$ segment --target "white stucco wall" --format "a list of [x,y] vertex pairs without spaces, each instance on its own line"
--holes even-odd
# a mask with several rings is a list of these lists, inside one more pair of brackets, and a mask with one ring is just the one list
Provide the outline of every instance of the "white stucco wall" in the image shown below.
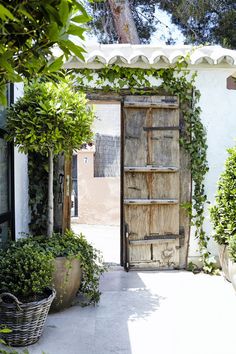
[[[19,153],[17,148],[15,148],[14,153],[14,165],[15,169],[14,173],[15,189],[15,228],[16,238],[20,238],[20,233],[28,233],[29,229],[28,228],[29,219],[28,202],[28,171],[27,173],[28,165],[28,160],[26,155]],[[16,100],[23,95],[23,84],[19,83],[14,85],[14,100]]]
[[[205,183],[207,196],[210,203],[214,203],[214,196],[216,192],[217,184],[220,175],[224,168],[224,163],[227,157],[227,153],[226,149],[235,145],[236,141],[236,91],[232,90],[227,90],[226,85],[226,80],[228,76],[232,75],[235,69],[211,68],[199,69],[196,84],[201,93],[200,106],[202,110],[201,119],[207,131],[207,140],[208,148],[207,155],[209,166],[209,171],[206,177]],[[194,230],[191,231],[191,236],[189,257],[197,257],[197,243],[194,237]],[[209,206],[207,206],[205,213],[205,230],[209,236],[212,234],[212,228],[209,216]],[[209,248],[213,255],[217,255],[217,247],[212,239],[209,244]]]

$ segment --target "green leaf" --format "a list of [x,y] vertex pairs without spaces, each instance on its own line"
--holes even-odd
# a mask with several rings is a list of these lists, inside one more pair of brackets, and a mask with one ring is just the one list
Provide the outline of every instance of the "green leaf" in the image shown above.
[[7,17],[8,18],[12,20],[16,20],[17,22],[17,20],[11,12],[5,7],[1,4],[0,5],[0,18],[5,21]]
[[53,23],[52,21],[48,27],[48,35],[51,41],[55,41],[55,42],[57,41],[59,37],[59,32],[58,25],[54,20]]
[[5,106],[7,105],[6,90],[6,85],[2,85],[1,83],[0,90],[0,104],[3,104],[1,105]]
[[21,13],[26,17],[32,21],[35,22],[35,20],[31,15],[23,6],[22,4],[19,8],[19,12]]
[[45,7],[46,10],[52,19],[58,23],[60,25],[62,25],[58,12],[55,8],[48,4],[46,4]]
[[80,23],[83,24],[81,23],[86,23],[90,21],[92,18],[93,17],[83,15],[79,15],[77,16],[76,16],[72,18],[71,19],[72,22]]
[[11,74],[14,74],[14,70],[13,68],[6,59],[5,56],[6,55],[0,55],[0,66],[1,66],[5,69]]
[[10,333],[13,331],[7,328],[4,328],[0,330],[0,333]]
[[82,60],[84,60],[84,58],[82,54],[82,52],[86,52],[82,47],[75,44],[72,41],[68,40],[64,40],[60,42],[69,50],[69,51],[73,53],[79,58]]
[[73,24],[71,24],[68,29],[67,33],[69,33],[69,34],[77,36],[84,40],[85,39],[83,35],[83,34],[85,30],[84,28],[77,26]]
[[82,4],[77,1],[75,4],[75,7],[85,16],[89,17],[87,13],[87,12]]
[[59,7],[59,12],[60,18],[64,26],[65,24],[66,26],[67,20],[68,22],[69,12],[68,1],[66,0],[61,0]]
[[53,72],[57,71],[62,67],[63,63],[63,61],[64,55],[61,56],[52,62],[48,67],[48,71]]

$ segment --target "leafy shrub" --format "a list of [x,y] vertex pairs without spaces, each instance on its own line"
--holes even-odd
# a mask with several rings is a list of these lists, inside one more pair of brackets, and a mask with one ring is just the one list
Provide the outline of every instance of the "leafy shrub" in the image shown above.
[[45,288],[50,285],[52,280],[53,264],[52,262],[53,258],[50,252],[46,252],[42,250],[33,243],[29,242],[21,245],[19,242],[14,242],[5,250],[0,252],[0,292],[9,292],[20,298],[22,302],[35,299],[35,295],[39,295],[43,294]]
[[228,244],[230,239],[236,232],[236,147],[227,150],[229,154],[225,164],[225,171],[221,175],[218,184],[218,188],[215,200],[215,205],[211,207],[210,212],[212,223],[213,223],[214,233],[213,237],[218,244]]
[[71,258],[76,257],[80,260],[82,269],[82,278],[80,291],[87,299],[87,304],[91,303],[95,304],[100,300],[99,281],[100,276],[105,270],[102,260],[101,253],[90,244],[89,244],[83,234],[77,235],[72,231],[67,230],[64,235],[60,234],[53,234],[49,239],[45,236],[33,236],[21,239],[17,243],[18,246],[25,246],[33,244],[40,248],[42,252],[50,253],[53,258],[60,257],[66,257]]

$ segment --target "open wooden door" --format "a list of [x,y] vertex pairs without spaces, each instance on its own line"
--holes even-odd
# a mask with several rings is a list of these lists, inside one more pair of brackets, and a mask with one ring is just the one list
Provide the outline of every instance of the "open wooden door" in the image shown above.
[[124,100],[124,174],[123,207],[126,238],[126,260],[125,267],[167,269],[179,268],[180,264],[180,169],[179,125],[179,103],[177,97],[162,96],[126,96]]

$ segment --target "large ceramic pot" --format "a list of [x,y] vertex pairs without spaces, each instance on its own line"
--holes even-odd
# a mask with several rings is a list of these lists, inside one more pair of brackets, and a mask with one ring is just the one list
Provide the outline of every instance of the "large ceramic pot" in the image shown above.
[[71,306],[72,302],[74,299],[79,289],[81,281],[81,267],[80,263],[78,259],[74,259],[70,260],[65,257],[57,257],[55,260],[55,271],[54,271],[52,284],[56,291],[56,296],[52,304],[50,311],[53,312],[57,312],[65,309]]
[[230,259],[229,260],[229,274],[231,281],[232,284],[236,292],[236,263],[234,262]]
[[222,272],[226,280],[231,281],[229,271],[229,263],[228,246],[226,245],[218,245],[219,247],[219,259],[222,270]]

